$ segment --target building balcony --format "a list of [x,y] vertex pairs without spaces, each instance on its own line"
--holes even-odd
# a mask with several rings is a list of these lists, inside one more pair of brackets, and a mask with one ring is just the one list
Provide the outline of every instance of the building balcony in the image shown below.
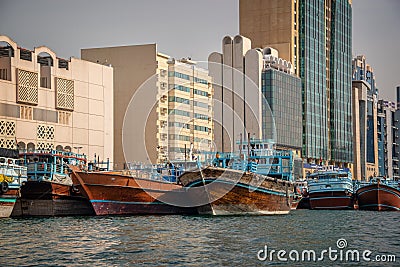
[[398,157],[393,157],[392,160],[396,162],[398,162],[399,161]]
[[165,141],[167,139],[168,135],[164,133],[160,134],[160,137],[162,141]]
[[160,98],[160,101],[164,103],[166,100],[167,102],[167,97],[168,96],[164,95]]
[[160,111],[161,115],[166,115],[168,111],[168,109],[166,108],[161,108]]

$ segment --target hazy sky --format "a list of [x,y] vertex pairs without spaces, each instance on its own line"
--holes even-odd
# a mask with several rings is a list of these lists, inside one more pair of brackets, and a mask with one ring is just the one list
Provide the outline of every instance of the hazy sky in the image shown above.
[[[191,57],[196,60],[205,61],[211,52],[221,50],[221,41],[224,35],[234,35],[238,33],[238,0],[133,0],[129,1],[107,0],[70,0],[66,1],[54,0],[0,0],[0,34],[9,36],[21,46],[29,49],[43,45],[48,46],[60,57],[67,58],[71,56],[80,57],[80,48],[127,45],[147,43],[157,43],[159,51],[174,57]],[[378,87],[381,91],[381,96],[390,100],[395,100],[395,86],[400,84],[400,0],[353,0],[353,55],[364,54],[375,71]]]

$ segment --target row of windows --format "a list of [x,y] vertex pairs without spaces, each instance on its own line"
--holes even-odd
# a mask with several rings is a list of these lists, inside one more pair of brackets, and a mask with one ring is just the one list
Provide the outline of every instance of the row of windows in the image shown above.
[[[190,124],[178,122],[170,122],[168,123],[169,127],[174,127],[186,129],[191,129]],[[211,128],[205,126],[195,125],[194,126],[194,130],[197,131],[208,132],[206,133],[211,132]]]
[[190,112],[185,111],[177,109],[172,109],[171,111],[170,109],[169,115],[178,115],[183,116],[190,117]]
[[[190,100],[184,98],[173,96],[169,96],[168,99],[169,102],[174,102],[186,104],[190,105]],[[193,100],[194,106],[201,107],[207,109],[209,108],[209,105],[206,103],[198,101],[194,101]]]
[[194,77],[194,82],[203,84],[207,85],[208,84],[207,80],[202,79],[197,77]]
[[[175,77],[187,80],[191,80],[190,79],[191,76],[189,75],[174,71],[169,71],[169,77]],[[193,77],[193,81],[197,83],[208,85],[208,81],[207,80],[196,77]]]
[[175,140],[186,141],[190,141],[190,136],[182,135],[174,134],[170,134],[169,137],[170,140]]
[[210,118],[206,115],[198,113],[194,113],[194,116],[196,119],[207,120]]
[[194,125],[194,130],[198,131],[207,132],[211,132],[211,128],[206,127],[204,126]]
[[170,122],[168,123],[169,127],[175,127],[179,128],[190,129],[190,125],[185,123],[177,122]]
[[189,75],[174,71],[169,71],[169,75],[167,76],[171,77],[175,77],[187,80],[190,80],[190,76]]
[[185,104],[189,104],[190,103],[188,99],[183,98],[174,96],[169,96],[168,98],[169,102],[176,102]]
[[194,94],[195,94],[203,96],[208,97],[208,92],[197,89],[194,89]]
[[190,93],[191,88],[190,90],[190,88],[185,86],[179,85],[170,84],[170,90],[174,90],[173,89],[185,92]]

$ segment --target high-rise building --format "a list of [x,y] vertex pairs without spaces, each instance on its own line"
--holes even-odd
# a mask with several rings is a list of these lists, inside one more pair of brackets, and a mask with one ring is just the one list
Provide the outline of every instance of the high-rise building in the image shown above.
[[168,85],[169,87],[168,100],[169,105],[168,110],[168,155],[170,159],[181,160],[191,160],[199,157],[205,151],[211,151],[212,145],[212,123],[213,114],[212,109],[212,91],[211,78],[208,74],[207,70],[197,67],[195,62],[189,59],[183,59],[179,60],[171,59],[168,62],[169,66],[168,68],[169,74]]
[[127,161],[133,161],[159,163],[182,158],[185,153],[184,148],[186,144],[188,157],[190,151],[205,150],[212,139],[212,108],[210,104],[212,100],[212,88],[207,72],[197,67],[193,62],[186,60],[180,62],[172,59],[168,56],[157,51],[156,44],[139,45],[85,49],[81,50],[82,58],[95,62],[106,62],[114,67],[114,151],[115,161],[114,168],[122,168]]
[[397,86],[396,89],[396,93],[397,105],[397,109],[400,109],[400,86]]
[[250,133],[254,138],[273,141],[278,149],[292,150],[300,156],[302,131],[301,114],[301,80],[293,72],[293,67],[291,63],[280,58],[277,50],[269,47],[263,49],[257,48],[251,49],[251,41],[245,37],[238,35],[233,38],[226,36],[222,42],[223,54],[215,52],[209,56],[209,70],[214,83],[214,112],[216,121],[221,123],[214,128],[214,140],[219,151],[228,152],[235,151],[235,144],[241,136],[245,138]]
[[255,40],[254,45],[270,46],[282,50],[282,57],[295,62],[297,75],[302,79],[303,93],[303,141],[302,156],[310,162],[321,163],[327,163],[346,167],[353,161],[352,145],[351,64],[351,48],[352,40],[351,35],[352,15],[351,0],[286,0],[282,1],[266,0],[240,0],[240,34]]
[[[274,117],[276,132],[276,143],[278,148],[282,149],[293,150],[299,157],[301,154],[302,140],[301,142],[302,130],[301,95],[301,80],[292,72],[291,68],[282,68],[279,63],[283,61],[279,57],[278,51],[272,48],[265,48],[263,51],[264,57],[263,61],[262,80],[262,91],[268,103]],[[263,129],[267,129],[268,125],[263,125]]]
[[30,151],[39,150],[49,150],[70,151],[87,154],[89,159],[96,156],[103,160],[113,161],[113,71],[112,67],[74,58],[68,60],[60,58],[50,49],[44,46],[37,47],[32,50],[22,48],[7,36],[0,36],[0,147]]
[[356,179],[368,179],[372,177],[377,176],[379,172],[378,167],[378,144],[377,121],[377,105],[378,91],[376,87],[375,79],[372,67],[366,63],[366,58],[363,56],[358,56],[352,61],[353,77],[353,117],[353,148],[354,154],[353,177]]
[[252,44],[252,48],[258,48],[271,47],[278,50],[281,58],[293,64],[294,73],[298,75],[299,33],[299,1],[293,0],[239,0],[239,30],[240,34],[250,39]]
[[399,114],[396,115],[396,103],[390,101],[382,100],[378,100],[378,146],[379,168],[379,175],[391,178],[399,176],[399,159],[396,153],[398,150],[398,143],[396,143],[396,139],[398,139],[399,132],[398,123],[398,119]]
[[394,131],[393,138],[394,136],[393,159],[393,178],[398,180],[400,177],[400,130],[399,132],[400,126],[400,109],[397,109],[394,114]]

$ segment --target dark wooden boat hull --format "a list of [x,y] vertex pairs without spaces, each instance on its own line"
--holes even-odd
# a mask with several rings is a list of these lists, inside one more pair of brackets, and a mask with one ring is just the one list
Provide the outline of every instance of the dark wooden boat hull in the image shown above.
[[310,209],[332,209],[336,210],[349,209],[354,209],[353,194],[348,192],[342,191],[326,191],[328,192],[309,193]]
[[296,208],[297,209],[311,209],[310,204],[310,200],[308,196],[306,197],[302,197],[299,202]]
[[[286,214],[290,212],[293,193],[293,184],[289,182],[267,177],[263,177],[250,173],[244,173],[227,169],[214,168],[210,168],[203,169],[202,174],[198,172],[185,173],[180,177],[180,181],[187,187],[195,187],[199,186],[204,188],[203,193],[201,197],[208,196],[209,203],[198,208],[199,214],[222,215],[267,215]],[[207,189],[202,185],[207,184]],[[206,178],[203,179],[201,175]]]
[[59,184],[48,182],[28,181],[22,185],[20,190],[21,196],[17,201],[11,216],[13,217],[30,216],[73,216],[94,215],[94,211],[88,199],[81,194],[78,189],[69,185]]
[[359,188],[357,191],[357,198],[358,206],[360,210],[386,211],[400,211],[400,192],[398,189],[382,184],[372,184]]
[[77,181],[77,176],[82,179],[83,185],[80,187],[85,191],[87,196],[90,200],[96,215],[144,215],[185,214],[197,214],[196,208],[174,206],[160,201],[166,193],[169,193],[174,190],[182,190],[181,186],[174,184],[145,179],[134,178],[129,176],[109,173],[91,173],[77,172],[72,180]]
[[11,214],[14,208],[15,204],[17,200],[18,194],[18,190],[16,189],[9,189],[6,193],[0,194],[0,218],[9,217],[10,217]]

